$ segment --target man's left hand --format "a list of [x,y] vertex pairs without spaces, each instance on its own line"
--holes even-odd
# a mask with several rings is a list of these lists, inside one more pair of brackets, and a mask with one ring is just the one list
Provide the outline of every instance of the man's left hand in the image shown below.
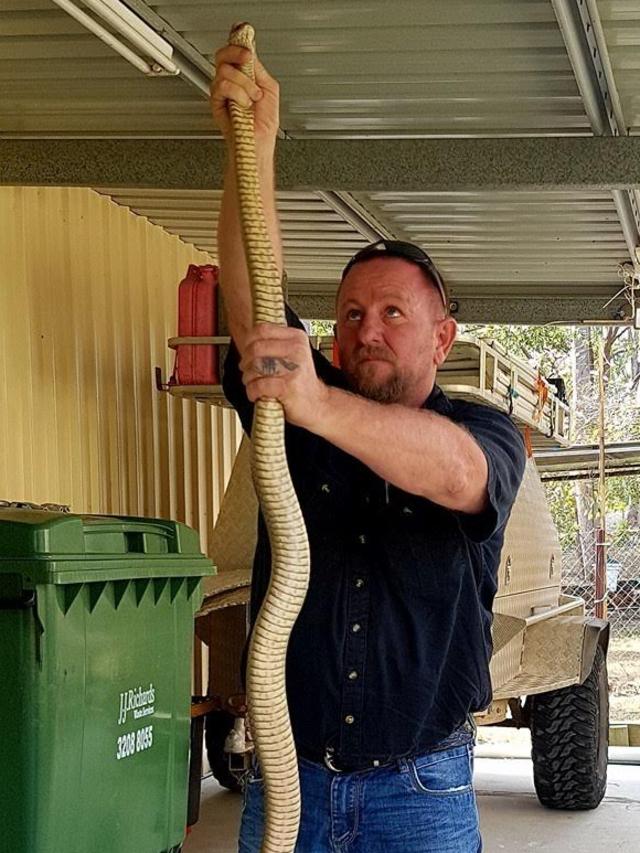
[[317,377],[307,334],[299,329],[271,324],[259,324],[253,328],[246,340],[240,367],[249,400],[253,402],[259,399],[277,399],[282,403],[287,421],[295,425],[311,429],[314,419],[328,400],[329,392],[327,386]]

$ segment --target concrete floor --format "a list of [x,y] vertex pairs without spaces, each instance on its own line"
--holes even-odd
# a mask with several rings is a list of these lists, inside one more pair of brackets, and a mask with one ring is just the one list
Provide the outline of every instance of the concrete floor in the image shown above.
[[[610,765],[608,790],[605,799],[596,811],[577,813],[548,811],[539,805],[533,788],[531,762],[523,758],[506,759],[476,757],[475,776],[485,853],[534,851],[553,851],[557,853],[587,853],[605,850],[609,853],[638,853],[640,849],[640,770],[638,766]],[[203,782],[201,816],[184,845],[183,853],[237,853],[236,841],[241,801],[241,797],[223,790],[210,778]]]

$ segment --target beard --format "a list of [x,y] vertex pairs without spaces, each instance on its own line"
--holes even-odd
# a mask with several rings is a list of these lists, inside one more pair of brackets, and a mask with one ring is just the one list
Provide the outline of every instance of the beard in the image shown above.
[[[400,402],[411,384],[411,378],[401,372],[386,355],[378,350],[369,349],[360,353],[354,363],[343,369],[349,385],[350,390],[362,396],[379,403],[388,404]],[[392,366],[393,370],[385,379],[376,378],[375,374],[370,373],[366,366],[361,363],[365,358],[379,358]]]

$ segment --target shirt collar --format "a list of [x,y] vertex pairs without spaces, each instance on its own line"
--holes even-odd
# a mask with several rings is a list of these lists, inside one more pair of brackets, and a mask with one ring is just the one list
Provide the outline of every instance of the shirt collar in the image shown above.
[[434,384],[434,386],[431,392],[423,404],[421,408],[435,411],[440,414],[447,415],[452,411],[452,405],[450,400],[444,393],[439,386]]

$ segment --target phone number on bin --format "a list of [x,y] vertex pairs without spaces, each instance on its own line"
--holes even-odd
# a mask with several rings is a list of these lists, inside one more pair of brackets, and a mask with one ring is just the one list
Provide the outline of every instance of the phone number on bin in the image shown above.
[[126,758],[150,748],[153,742],[153,726],[148,726],[124,735],[117,739],[117,750],[116,757],[118,760]]

